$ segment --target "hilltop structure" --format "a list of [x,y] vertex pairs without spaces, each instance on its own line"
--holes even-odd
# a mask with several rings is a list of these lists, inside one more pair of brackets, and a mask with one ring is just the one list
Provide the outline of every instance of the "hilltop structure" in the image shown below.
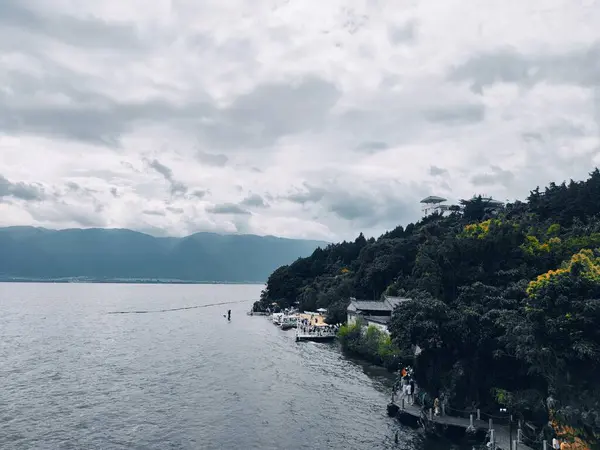
[[445,203],[447,199],[437,196],[432,195],[425,198],[420,201],[421,205],[421,210],[424,218],[425,217],[435,213],[443,215],[444,213],[451,212],[465,211],[465,208],[475,205],[487,214],[495,215],[505,207],[505,203],[497,200],[487,195],[475,195],[469,199],[461,199],[458,205],[449,205]]
[[504,202],[496,200],[490,196],[486,195],[481,195],[475,196],[475,195],[470,199],[461,199],[460,203],[463,209],[469,204],[476,202],[481,202],[481,206],[484,208],[486,213],[491,214],[496,214],[504,208],[505,204]]
[[424,216],[426,216],[434,213],[438,213],[442,214],[449,210],[449,206],[443,203],[447,201],[447,199],[437,196],[429,196],[419,201],[422,205],[422,212]]

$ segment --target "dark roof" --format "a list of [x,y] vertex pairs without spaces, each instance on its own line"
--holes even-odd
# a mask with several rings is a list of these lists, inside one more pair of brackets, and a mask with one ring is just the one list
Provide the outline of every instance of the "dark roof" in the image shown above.
[[385,302],[386,302],[391,305],[392,310],[400,304],[409,301],[413,300],[409,298],[399,297],[385,296]]
[[420,203],[440,203],[448,200],[445,200],[447,199],[437,196],[429,196],[420,201]]
[[352,306],[358,310],[384,311],[392,311],[391,305],[386,302],[382,301],[377,301],[355,300],[351,300],[349,307]]
[[354,309],[358,311],[369,311],[392,312],[399,304],[412,300],[409,298],[397,297],[385,296],[385,298],[383,301],[361,300],[357,300],[352,298],[348,308],[350,309]]

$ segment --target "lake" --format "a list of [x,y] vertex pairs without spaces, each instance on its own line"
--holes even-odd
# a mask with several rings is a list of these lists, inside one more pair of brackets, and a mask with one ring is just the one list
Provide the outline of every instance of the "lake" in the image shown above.
[[[177,285],[1,283],[0,292],[0,449],[398,449],[433,450],[435,445],[424,442],[419,432],[405,428],[386,416],[390,379],[342,356],[335,344],[294,343],[294,331],[281,331],[265,318],[245,315],[264,287],[260,285]],[[162,310],[235,301],[239,303],[173,311],[130,314],[109,314],[115,312]],[[398,429],[401,443],[397,445],[392,441]],[[232,322],[222,317],[231,308]]]

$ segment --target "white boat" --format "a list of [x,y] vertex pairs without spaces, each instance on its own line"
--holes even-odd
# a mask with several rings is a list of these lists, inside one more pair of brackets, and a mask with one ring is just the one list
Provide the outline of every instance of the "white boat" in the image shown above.
[[288,316],[283,316],[280,322],[280,326],[282,330],[286,330],[297,327],[297,320],[298,320],[297,316],[293,315],[286,315]]
[[281,321],[285,314],[283,313],[273,313],[271,318],[274,324],[278,326],[281,324]]

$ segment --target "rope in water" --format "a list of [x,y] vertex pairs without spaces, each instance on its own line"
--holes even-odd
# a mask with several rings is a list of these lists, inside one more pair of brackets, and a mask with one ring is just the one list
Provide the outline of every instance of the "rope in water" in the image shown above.
[[169,312],[174,311],[194,309],[215,306],[248,302],[252,300],[239,300],[237,301],[231,301],[200,305],[167,309],[151,310],[122,311],[111,311],[106,314],[135,314],[154,313]]

